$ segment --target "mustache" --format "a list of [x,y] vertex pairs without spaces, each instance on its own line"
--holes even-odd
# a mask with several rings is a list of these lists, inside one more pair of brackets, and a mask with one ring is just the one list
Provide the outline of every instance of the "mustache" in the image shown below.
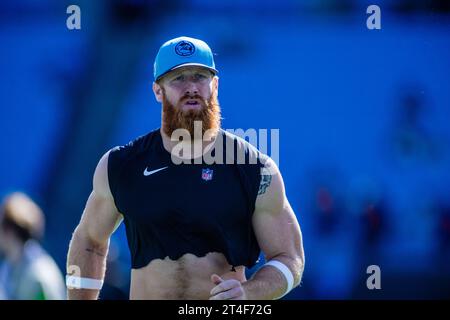
[[196,99],[200,101],[204,107],[207,103],[207,102],[204,98],[197,94],[193,95],[186,94],[180,98],[178,103],[181,104],[187,101],[187,100]]

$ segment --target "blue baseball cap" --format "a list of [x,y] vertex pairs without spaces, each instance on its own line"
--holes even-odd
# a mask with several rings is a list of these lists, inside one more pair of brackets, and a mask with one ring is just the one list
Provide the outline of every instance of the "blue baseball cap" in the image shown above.
[[167,73],[175,69],[185,66],[200,66],[208,69],[215,74],[217,74],[219,70],[216,70],[212,52],[209,46],[203,41],[198,39],[187,37],[180,37],[173,39],[166,42],[160,47],[154,63],[154,76],[155,82]]

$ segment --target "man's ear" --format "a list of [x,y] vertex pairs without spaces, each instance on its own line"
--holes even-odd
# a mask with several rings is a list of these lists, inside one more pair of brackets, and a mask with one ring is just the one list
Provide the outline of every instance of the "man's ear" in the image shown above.
[[217,92],[218,91],[219,83],[219,78],[218,76],[214,76],[213,79],[213,90],[214,88]]
[[158,102],[162,103],[163,99],[163,91],[161,86],[155,82],[154,81],[152,87],[155,97],[155,98]]

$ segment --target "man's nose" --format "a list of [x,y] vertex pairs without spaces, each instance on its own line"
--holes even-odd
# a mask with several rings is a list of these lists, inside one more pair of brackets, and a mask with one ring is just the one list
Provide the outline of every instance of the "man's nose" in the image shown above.
[[194,81],[188,80],[185,89],[185,94],[191,95],[195,95],[198,94],[198,89],[197,85]]

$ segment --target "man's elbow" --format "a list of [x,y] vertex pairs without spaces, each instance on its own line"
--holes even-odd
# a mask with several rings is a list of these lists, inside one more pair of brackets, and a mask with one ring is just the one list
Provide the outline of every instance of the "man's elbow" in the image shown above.
[[285,253],[272,257],[273,258],[280,261],[286,265],[289,269],[290,270],[294,280],[293,287],[295,287],[301,284],[302,277],[304,269],[304,263],[305,261],[303,251],[301,251],[301,253],[292,254],[294,253],[289,254]]
[[294,287],[299,286],[301,283],[302,278],[305,264],[305,258],[303,252],[301,253],[303,254],[296,255],[293,259],[293,269],[294,283]]

